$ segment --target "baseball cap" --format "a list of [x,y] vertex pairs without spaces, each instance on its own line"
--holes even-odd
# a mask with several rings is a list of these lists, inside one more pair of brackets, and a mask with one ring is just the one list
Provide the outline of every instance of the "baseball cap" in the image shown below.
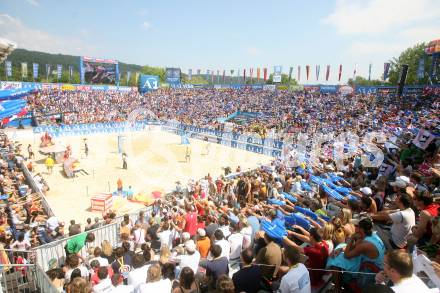
[[185,243],[185,247],[188,252],[194,252],[196,250],[196,246],[193,240],[189,240]]
[[398,176],[394,182],[390,182],[390,185],[394,187],[405,188],[407,187],[410,182],[409,178],[406,176]]
[[360,192],[361,192],[365,195],[371,195],[372,193],[372,191],[370,187],[362,187],[361,189],[360,187]]
[[199,236],[201,237],[205,237],[206,235],[206,231],[202,228],[198,228],[198,230],[197,231]]

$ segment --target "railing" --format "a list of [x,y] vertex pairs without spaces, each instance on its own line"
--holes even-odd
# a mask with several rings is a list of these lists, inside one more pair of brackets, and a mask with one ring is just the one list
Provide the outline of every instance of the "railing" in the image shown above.
[[[50,266],[50,262],[56,261],[60,267],[65,261],[65,247],[69,239],[71,239],[77,235],[58,240],[33,248],[32,250],[35,254],[35,262],[41,266],[44,271],[48,270]],[[85,232],[84,233],[94,232],[95,238],[94,242],[85,245],[80,252],[80,255],[85,258],[88,254],[87,252],[89,248],[93,248],[101,245],[104,240],[109,241],[112,246],[115,247],[119,244],[120,240],[119,236],[119,228],[124,216],[121,216],[116,218],[114,222],[104,226]],[[139,212],[129,214],[130,220],[134,222],[138,220]],[[146,213],[150,211],[150,207],[143,209]]]
[[13,265],[1,266],[0,269],[0,293],[13,293],[30,292],[59,293],[60,291],[54,286],[49,278],[46,274],[38,264],[11,264]]
[[21,169],[26,179],[26,181],[31,188],[34,192],[39,194],[43,208],[46,214],[50,217],[55,215],[52,210],[49,204],[42,191],[39,187],[37,183],[35,181],[32,175],[25,164],[24,165],[24,161],[21,165]]

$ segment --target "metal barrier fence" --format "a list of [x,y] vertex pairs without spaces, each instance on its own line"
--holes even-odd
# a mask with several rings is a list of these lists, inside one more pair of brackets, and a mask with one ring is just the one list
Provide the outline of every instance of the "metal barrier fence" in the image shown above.
[[[50,269],[50,263],[55,261],[60,267],[65,261],[65,247],[68,240],[73,238],[76,236],[72,236],[33,248],[32,250],[35,254],[35,263],[39,264],[45,272]],[[94,242],[85,245],[79,253],[85,258],[88,254],[88,249],[100,246],[105,239],[114,247],[118,246],[120,244],[119,229],[124,216],[116,218],[114,222],[109,224],[86,232],[86,233],[93,232],[95,236]],[[133,223],[137,221],[139,216],[139,211],[143,210],[147,213],[151,210],[151,206],[128,215]]]
[[41,199],[41,203],[44,210],[48,217],[54,216],[54,214],[49,204],[42,191],[39,187],[37,183],[35,181],[32,175],[24,162],[22,162],[20,167],[26,179],[27,184],[31,187],[32,190],[40,195]]
[[33,264],[28,265],[22,264],[19,265],[15,264],[14,265],[0,266],[0,293],[6,292],[9,293],[35,292],[54,293],[59,293],[60,291],[54,286],[49,278],[38,264]]

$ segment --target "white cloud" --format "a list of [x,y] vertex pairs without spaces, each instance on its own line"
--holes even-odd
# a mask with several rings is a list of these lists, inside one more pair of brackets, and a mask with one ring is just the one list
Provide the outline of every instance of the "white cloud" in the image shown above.
[[323,19],[324,23],[333,25],[339,34],[347,35],[348,34],[375,34],[386,33],[394,29],[413,25],[418,22],[425,22],[431,20],[437,20],[440,16],[440,6],[437,0],[341,0],[337,0],[335,10],[329,15]]
[[250,47],[245,50],[247,54],[254,57],[259,55],[261,54],[261,50],[255,47]]
[[142,9],[138,11],[137,14],[138,15],[142,16],[146,16],[148,14],[148,10],[144,9]]
[[39,2],[36,1],[38,0],[26,0],[26,2],[33,6],[39,6]]
[[390,54],[392,55],[400,52],[407,48],[405,44],[400,42],[400,43],[387,42],[367,41],[359,41],[351,44],[348,50],[350,54],[357,55],[363,55],[386,54]]
[[421,42],[428,42],[430,41],[438,38],[440,34],[440,23],[438,26],[432,25],[434,26],[419,26],[402,30],[398,35],[402,38],[410,40],[413,40],[414,43]]
[[149,22],[145,21],[144,21],[142,25],[144,29],[148,30],[151,26],[151,24]]
[[54,53],[58,53],[80,55],[92,55],[97,51],[94,47],[72,36],[66,37],[62,37],[50,34],[32,27],[29,27],[18,19],[6,14],[0,14],[0,36],[13,41],[16,42],[19,48]]

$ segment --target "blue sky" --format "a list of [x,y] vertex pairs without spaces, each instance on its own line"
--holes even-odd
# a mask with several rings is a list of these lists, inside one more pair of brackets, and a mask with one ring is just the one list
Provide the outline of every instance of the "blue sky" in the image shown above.
[[[343,83],[352,75],[356,63],[358,74],[367,77],[369,63],[373,63],[372,78],[380,77],[383,69],[383,63],[415,43],[440,38],[440,6],[438,0],[332,0],[292,1],[283,0],[263,1],[257,0],[191,1],[142,1],[138,0],[106,1],[13,0],[0,0],[0,36],[14,41],[22,48],[55,53],[61,53],[118,59],[120,61],[144,65],[181,67],[186,73],[188,69],[221,70],[267,67],[272,71],[274,65],[283,65],[283,71],[288,72],[290,66],[294,66],[293,76],[296,77],[297,65],[302,66],[301,83],[315,83],[315,65],[321,65],[320,82],[324,81],[326,64],[331,65],[330,83],[337,82],[337,67],[343,63]],[[311,78],[305,82],[305,68],[307,64],[311,65]]]

